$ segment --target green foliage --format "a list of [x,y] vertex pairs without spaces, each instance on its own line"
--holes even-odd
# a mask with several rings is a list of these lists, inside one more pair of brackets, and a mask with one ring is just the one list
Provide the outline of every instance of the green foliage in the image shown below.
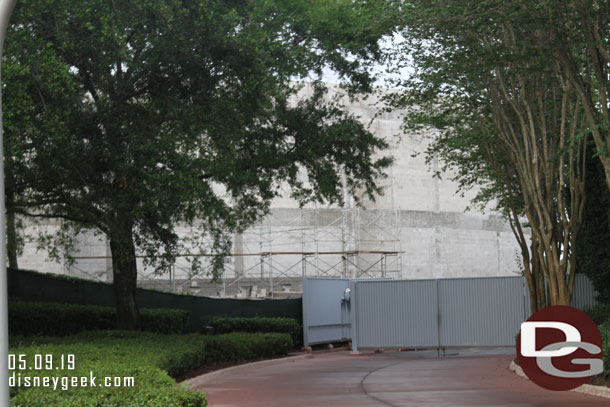
[[[510,104],[513,93],[524,96],[533,91],[533,77],[519,83],[520,75],[527,77],[532,71],[549,76],[548,56],[536,48],[538,44],[530,31],[537,27],[512,24],[519,18],[526,19],[531,13],[530,6],[521,2],[503,2],[499,0],[473,3],[457,1],[444,2],[414,1],[405,5],[401,21],[406,27],[402,32],[406,40],[394,50],[393,60],[412,67],[414,73],[396,80],[396,84],[403,88],[387,99],[390,105],[406,109],[404,127],[415,132],[432,129],[431,144],[427,152],[428,163],[439,158],[439,174],[444,173],[457,183],[460,192],[474,191],[473,205],[480,209],[494,209],[508,216],[523,216],[524,203],[518,177],[515,171],[515,146],[506,145],[499,136],[498,119],[493,117],[492,108],[494,104]],[[498,79],[505,82],[507,94],[495,100],[492,90]],[[503,120],[512,121],[514,112],[509,110]],[[506,191],[509,182],[512,192]],[[513,103],[510,107],[520,108]],[[541,89],[541,96],[547,90]]]
[[[231,232],[244,228],[268,212],[270,200],[279,193],[279,183],[287,180],[299,202],[336,202],[342,200],[342,174],[346,175],[348,187],[358,199],[362,192],[372,197],[381,191],[376,183],[392,160],[378,153],[388,146],[336,103],[323,99],[327,88],[319,82],[323,69],[331,69],[343,78],[350,91],[370,92],[372,79],[370,65],[382,57],[377,41],[393,29],[387,1],[241,1],[179,0],[157,1],[24,0],[17,3],[7,35],[3,72],[6,83],[6,134],[16,158],[14,164],[20,187],[14,203],[20,212],[35,216],[58,217],[104,233],[123,247],[133,241],[147,256],[146,261],[166,271],[179,242],[173,228],[177,221],[202,222],[194,249],[222,253],[229,251]],[[294,79],[313,79],[313,91],[299,103],[290,102],[301,88]],[[125,227],[134,237],[117,235]],[[218,272],[223,263],[220,257],[214,264]]]
[[[498,210],[506,217],[518,241],[533,308],[546,306],[547,300],[541,289],[544,275],[556,275],[548,281],[550,304],[569,304],[571,284],[577,271],[574,249],[582,218],[585,178],[583,169],[590,125],[584,118],[587,112],[579,86],[565,76],[566,71],[556,59],[563,29],[555,20],[552,7],[532,8],[528,2],[492,0],[481,2],[447,1],[443,2],[413,1],[405,3],[403,21],[406,27],[402,32],[405,40],[393,57],[412,67],[412,74],[397,81],[402,88],[388,99],[392,106],[405,109],[405,127],[415,131],[429,130],[431,142],[428,151],[428,162],[439,163],[440,172],[446,171],[462,192],[472,190],[476,195],[473,203],[481,208]],[[527,226],[532,234],[523,232]]]
[[207,336],[205,341],[206,345],[206,356],[205,360],[206,364],[212,364],[226,362],[242,362],[255,359],[264,358],[287,354],[294,346],[293,342],[289,335],[278,333],[248,333],[239,332],[222,335]]
[[47,388],[13,388],[11,405],[27,407],[70,406],[111,406],[197,407],[206,405],[205,395],[188,391],[176,384],[174,378],[205,365],[226,362],[241,362],[254,359],[283,355],[293,346],[290,338],[284,334],[233,334],[210,337],[196,334],[186,335],[162,335],[143,332],[102,331],[98,332],[86,332],[62,338],[47,338],[43,341],[31,338],[11,339],[10,353],[27,355],[28,366],[33,366],[34,354],[53,354],[55,362],[61,359],[61,355],[75,354],[76,370],[30,370],[21,374],[41,375],[53,377],[64,376],[89,376],[91,371],[97,378],[118,376],[135,378],[135,387],[91,388],[78,388],[54,391]]
[[[175,260],[175,252],[212,253],[210,273],[218,276],[232,247],[231,236],[267,215],[272,200],[281,193],[280,185],[290,185],[292,197],[302,204],[309,202],[331,203],[342,202],[345,186],[356,200],[381,194],[379,183],[393,160],[382,152],[389,146],[332,98],[326,98],[327,88],[321,81],[323,71],[329,69],[339,75],[349,96],[371,93],[373,78],[371,66],[382,58],[378,40],[393,30],[392,0],[249,1],[209,0],[76,0],[19,0],[7,32],[3,64],[7,113],[7,151],[12,151],[11,168],[15,193],[10,205],[19,213],[30,216],[64,219],[64,230],[52,236],[58,244],[70,245],[70,239],[83,227],[106,235],[110,243],[120,325],[130,329],[139,327],[133,294],[137,276],[136,250],[144,256],[144,263],[160,273],[168,271]],[[191,226],[192,239],[179,241],[175,226],[178,222]],[[193,274],[208,269],[196,259],[191,264]],[[299,81],[311,81],[311,92],[300,92]]]
[[604,372],[603,374],[606,379],[610,379],[610,320],[608,320],[603,324],[599,326],[600,332],[602,336],[603,344],[603,352]]
[[610,305],[610,191],[606,186],[604,171],[600,161],[594,157],[591,151],[586,163],[587,180],[585,187],[586,199],[584,209],[584,218],[581,232],[579,234],[576,253],[578,271],[587,275],[592,282],[598,294],[597,301]]
[[[83,331],[116,329],[116,310],[112,307],[72,304],[43,303],[31,302],[22,302],[10,301],[9,306],[9,329],[12,335],[38,335],[61,336],[69,335]],[[141,313],[143,330],[168,334],[173,333],[182,333],[185,329],[190,313],[189,311],[172,309],[142,309]]]
[[297,320],[290,318],[282,318],[255,317],[251,318],[215,318],[210,321],[210,325],[214,327],[216,333],[221,334],[235,332],[257,332],[270,333],[268,332],[285,333],[290,335],[294,343],[298,344],[302,343],[302,327]]
[[190,316],[191,312],[186,310],[172,309],[145,309],[140,310],[142,321],[142,329],[146,331],[164,333],[168,334],[173,333],[183,333],[185,329]]
[[[205,395],[189,391],[176,385],[175,381],[160,369],[150,368],[130,368],[126,366],[111,366],[98,364],[96,372],[99,372],[98,380],[102,377],[133,377],[136,384],[134,388],[86,388],[70,390],[55,390],[44,388],[34,388],[18,392],[11,400],[11,405],[17,407],[44,407],[48,406],[75,407],[87,406],[128,407],[144,406],[157,407],[204,407],[208,404]],[[83,371],[74,374],[82,373],[87,378],[89,373]]]
[[[403,88],[387,99],[393,108],[405,109],[404,127],[414,133],[430,139],[425,161],[430,165],[438,165],[436,176],[446,175],[457,184],[459,193],[474,191],[472,205],[481,210],[494,209],[508,217],[516,215],[523,216],[523,203],[516,175],[506,148],[499,139],[491,113],[489,91],[490,75],[496,67],[504,68],[507,57],[507,50],[497,38],[502,28],[496,16],[490,16],[485,3],[474,4],[452,1],[441,4],[435,2],[415,1],[405,6],[402,20],[406,27],[403,31],[405,39],[401,46],[396,48],[393,57],[397,61],[412,67],[413,74],[396,80],[396,85]],[[512,194],[507,194],[507,182],[511,182]],[[494,46],[485,46],[491,36]],[[482,23],[488,17],[488,24]]]
[[597,303],[597,304],[589,308],[583,310],[596,324],[600,325],[606,323],[610,323],[610,305],[603,303]]

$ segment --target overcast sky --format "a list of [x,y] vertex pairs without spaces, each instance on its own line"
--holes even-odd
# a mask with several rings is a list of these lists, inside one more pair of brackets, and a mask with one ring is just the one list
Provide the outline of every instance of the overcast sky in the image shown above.
[[[388,66],[383,65],[377,65],[373,68],[373,72],[380,75],[379,79],[375,82],[375,86],[384,87],[395,87],[395,85],[391,85],[391,82],[399,79],[407,77],[411,69],[406,67],[400,69],[398,73],[387,73]],[[404,39],[400,34],[396,34],[392,37],[385,37],[381,43],[382,50],[389,51],[401,45]],[[329,69],[324,69],[323,81],[330,83],[340,83],[340,78],[336,73]]]

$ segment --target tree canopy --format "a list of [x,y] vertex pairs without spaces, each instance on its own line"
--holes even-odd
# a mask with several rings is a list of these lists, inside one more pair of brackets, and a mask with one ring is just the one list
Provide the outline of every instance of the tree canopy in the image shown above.
[[[287,2],[276,0],[116,0],[112,1],[20,0],[15,10],[8,31],[3,69],[5,85],[7,138],[15,181],[13,206],[17,212],[30,216],[60,218],[105,234],[111,243],[119,328],[138,328],[139,320],[135,298],[137,250],[162,269],[170,264],[179,241],[173,227],[179,222],[202,225],[199,250],[226,255],[230,249],[230,233],[246,228],[268,212],[270,200],[278,194],[278,183],[288,182],[298,202],[339,202],[342,198],[342,175],[356,197],[362,192],[372,198],[381,191],[376,183],[392,160],[380,153],[387,145],[334,102],[325,100],[326,86],[320,80],[324,68],[337,72],[350,95],[371,91],[370,66],[382,56],[377,41],[393,29],[393,8],[390,1],[303,0]],[[309,97],[296,97],[300,80],[309,79],[314,90]],[[222,269],[223,256],[215,257],[215,271]]]
[[[429,157],[439,156],[448,169],[455,169],[454,178],[462,188],[478,188],[477,203],[495,202],[499,210],[506,215],[520,246],[533,310],[547,305],[544,278],[549,282],[549,304],[569,304],[576,270],[574,243],[581,228],[584,200],[585,167],[588,126],[584,104],[577,87],[564,75],[560,63],[554,59],[557,50],[546,42],[545,34],[554,22],[538,9],[531,10],[531,3],[518,1],[465,2],[461,1],[426,2],[407,2],[403,10],[405,46],[395,57],[410,62],[414,73],[398,84],[405,88],[390,99],[392,106],[407,108],[404,125],[412,129],[433,128],[441,133],[432,141]],[[531,241],[524,231],[525,226],[531,228]]]

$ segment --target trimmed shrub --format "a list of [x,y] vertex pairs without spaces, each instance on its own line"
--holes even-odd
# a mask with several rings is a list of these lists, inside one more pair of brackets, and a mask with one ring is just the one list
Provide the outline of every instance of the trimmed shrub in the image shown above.
[[[35,376],[47,376],[52,378],[89,376],[91,371],[98,380],[98,387],[71,388],[67,390],[39,387],[23,387],[11,388],[11,406],[28,407],[68,407],[93,406],[116,407],[146,406],[155,407],[206,407],[205,396],[176,385],[174,378],[208,364],[227,362],[239,362],[261,358],[283,355],[292,347],[292,341],[287,334],[230,334],[211,337],[197,334],[179,335],[163,335],[147,332],[95,331],[59,338],[11,338],[10,354],[26,354],[27,366],[34,366],[34,354],[53,355],[53,361],[59,361],[62,355],[75,354],[75,370],[14,370],[10,373]],[[100,387],[99,382],[105,377],[134,377],[135,387]]]
[[[9,330],[12,335],[38,335],[65,336],[83,331],[116,329],[116,310],[112,307],[86,305],[28,302],[20,302],[10,301],[9,306]],[[162,333],[180,333],[184,331],[190,315],[190,311],[169,309],[141,309],[142,326],[144,330]]]
[[146,331],[164,333],[168,334],[173,333],[181,333],[185,332],[186,328],[191,312],[189,311],[177,309],[149,309],[145,308],[140,310],[141,321],[143,330]]
[[[207,403],[204,395],[189,391],[176,385],[175,380],[168,374],[166,369],[172,354],[193,353],[204,353],[204,344],[201,336],[183,335],[163,335],[145,332],[95,331],[59,338],[45,338],[49,343],[39,343],[39,338],[21,338],[22,343],[11,343],[10,353],[26,355],[27,366],[34,366],[34,354],[45,355],[52,354],[54,362],[61,360],[61,355],[75,354],[75,370],[31,370],[21,371],[15,370],[10,373],[35,376],[46,376],[60,380],[63,376],[76,377],[88,377],[92,373],[97,379],[97,387],[71,387],[66,390],[43,387],[21,387],[11,388],[11,406],[34,407],[120,406],[183,407],[204,407]],[[104,387],[99,384],[106,377],[133,377],[135,386],[131,387]],[[35,340],[36,343],[24,344],[28,340]]]
[[604,324],[606,322],[610,322],[610,304],[599,303],[591,307],[583,310],[594,322],[598,325]]
[[211,336],[207,336],[205,340],[206,346],[205,364],[209,365],[226,362],[238,363],[250,360],[265,358],[270,358],[275,356],[287,354],[294,345],[290,335],[279,333],[231,333],[229,334]]
[[279,333],[285,333],[290,335],[295,345],[302,344],[302,327],[297,320],[290,318],[280,318],[255,317],[251,318],[215,318],[211,320],[210,325],[214,327],[215,333],[220,334],[235,332],[251,332],[270,333],[274,332]]
[[[74,407],[93,406],[116,407],[207,407],[207,401],[204,394],[189,391],[182,387],[176,385],[175,381],[162,370],[154,368],[142,368],[134,369],[123,365],[114,367],[96,367],[96,376],[99,382],[101,377],[134,377],[135,387],[101,387],[97,387],[71,388],[67,390],[40,387],[32,388],[17,393],[11,400],[11,406],[18,407]],[[89,372],[74,372],[74,376],[89,376]]]

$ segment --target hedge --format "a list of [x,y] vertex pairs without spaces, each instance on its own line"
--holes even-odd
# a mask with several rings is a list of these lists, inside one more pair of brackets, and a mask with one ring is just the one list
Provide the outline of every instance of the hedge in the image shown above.
[[[86,305],[9,301],[9,330],[12,335],[39,335],[62,336],[74,334],[83,331],[116,329],[116,310],[112,307]],[[190,315],[190,311],[169,309],[142,309],[140,312],[143,330],[168,334],[173,333],[180,333],[184,331]]]
[[285,333],[290,335],[295,345],[302,344],[302,327],[296,319],[288,318],[280,318],[254,317],[252,318],[215,318],[210,321],[210,325],[214,327],[215,333],[220,334],[235,332],[270,332]]
[[214,364],[228,362],[241,362],[249,360],[272,357],[285,354],[294,347],[294,343],[289,335],[281,333],[244,333],[239,332],[220,335],[206,337],[206,353],[205,364]]
[[606,323],[599,326],[603,341],[603,348],[604,369],[605,369],[603,374],[606,379],[610,379],[610,319]]
[[600,325],[606,322],[610,322],[610,304],[597,303],[598,304],[583,310],[596,324]]
[[[285,334],[230,334],[211,337],[197,334],[179,335],[165,335],[143,332],[95,331],[59,338],[46,338],[47,343],[41,344],[31,337],[18,339],[11,338],[10,354],[26,354],[28,367],[34,365],[34,354],[53,354],[53,361],[59,361],[62,355],[75,354],[75,370],[21,370],[22,376],[29,375],[48,376],[52,378],[88,376],[92,374],[98,378],[98,387],[72,388],[66,390],[38,387],[11,388],[11,407],[78,407],[85,406],[126,407],[146,406],[155,407],[206,407],[205,395],[186,390],[183,386],[176,385],[175,378],[202,366],[224,362],[238,362],[286,354],[293,345],[289,336]],[[102,377],[118,377],[134,377],[135,387],[99,387]],[[20,372],[15,370],[10,373]]]

